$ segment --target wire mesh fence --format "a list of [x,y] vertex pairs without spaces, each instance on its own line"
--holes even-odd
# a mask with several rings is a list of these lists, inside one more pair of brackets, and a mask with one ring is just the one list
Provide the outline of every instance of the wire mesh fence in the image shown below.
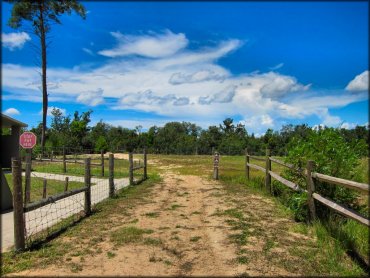
[[[117,159],[111,154],[81,154],[75,157],[79,163],[68,161],[58,161],[58,156],[53,156],[48,159],[31,159],[31,153],[27,152],[23,165],[18,158],[12,178],[16,180],[17,186],[13,183],[15,192],[25,193],[14,205],[18,219],[14,221],[15,237],[23,238],[16,249],[22,249],[26,246],[30,247],[36,243],[44,240],[76,222],[90,213],[92,206],[114,195],[121,189],[129,185],[138,183],[146,178],[146,154],[130,162],[125,155]],[[139,171],[135,174],[135,183],[130,183],[129,177],[131,172],[134,177],[134,169]],[[69,163],[68,171],[64,171],[64,163]]]

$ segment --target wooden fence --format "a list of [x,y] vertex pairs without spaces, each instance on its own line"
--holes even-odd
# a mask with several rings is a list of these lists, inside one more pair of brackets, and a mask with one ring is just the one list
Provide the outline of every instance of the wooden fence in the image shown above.
[[[130,152],[129,155],[129,181],[130,185],[136,185],[147,179],[147,152],[146,148],[144,148],[143,153],[143,163],[141,163],[141,160],[134,160],[133,153],[134,152]],[[143,173],[142,177],[138,180],[135,180],[134,177],[134,172],[142,169],[143,169]]]
[[[272,178],[278,181],[284,185],[297,192],[306,192],[308,196],[308,204],[311,220],[316,219],[316,210],[315,201],[316,201],[328,207],[334,211],[346,217],[354,220],[366,226],[370,227],[370,220],[359,213],[333,201],[326,197],[324,197],[315,191],[315,182],[318,181],[325,182],[333,185],[333,186],[337,185],[344,186],[351,189],[367,193],[369,193],[369,185],[335,177],[330,176],[315,172],[314,169],[315,161],[308,161],[305,169],[296,168],[295,166],[272,157],[269,149],[267,149],[265,158],[249,155],[247,149],[245,151],[245,174],[247,179],[250,180],[250,168],[252,168],[265,173],[265,188],[267,192],[272,193],[271,182]],[[306,180],[307,189],[301,188],[297,184],[282,177],[278,174],[272,171],[272,162],[293,170],[305,176]],[[254,164],[249,161],[252,159],[265,162],[265,167]]]
[[[92,202],[91,197],[91,166],[93,165],[91,162],[91,158],[85,158],[82,163],[84,164],[84,182],[83,187],[71,190],[68,189],[69,178],[65,177],[64,192],[56,194],[52,196],[47,196],[47,179],[43,178],[43,197],[41,200],[31,203],[29,202],[30,194],[27,190],[30,190],[31,177],[27,172],[25,176],[29,181],[28,188],[25,184],[25,192],[28,197],[23,199],[22,176],[22,162],[20,158],[12,158],[13,203],[14,213],[14,234],[15,250],[25,250],[26,229],[25,214],[48,205],[75,195],[80,193],[84,193],[84,202],[83,206],[84,216],[87,216],[91,214],[91,206]],[[135,185],[147,179],[147,154],[144,148],[144,154],[143,165],[140,160],[139,163],[134,162],[133,157],[133,153],[129,153],[129,179],[130,185]],[[114,172],[114,154],[109,154],[109,177],[107,181],[109,188],[109,196],[111,199],[115,195]],[[138,170],[143,168],[143,174],[142,178],[138,180],[134,180],[134,171]],[[29,167],[29,174],[31,171],[31,166],[26,166],[26,172]],[[31,165],[32,160],[25,160]],[[69,162],[65,159],[61,160],[66,163]],[[103,155],[102,156],[102,164],[104,164]],[[81,161],[76,162],[80,163]]]

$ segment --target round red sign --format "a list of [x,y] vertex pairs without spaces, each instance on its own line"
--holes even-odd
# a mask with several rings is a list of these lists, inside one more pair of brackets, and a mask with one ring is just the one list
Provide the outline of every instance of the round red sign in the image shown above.
[[36,144],[36,135],[34,133],[30,132],[24,132],[24,133],[20,135],[20,137],[19,141],[21,146],[25,149],[32,149]]

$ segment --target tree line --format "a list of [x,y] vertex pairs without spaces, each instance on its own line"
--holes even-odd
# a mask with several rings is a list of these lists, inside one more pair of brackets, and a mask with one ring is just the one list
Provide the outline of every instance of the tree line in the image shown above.
[[[233,119],[227,117],[219,126],[214,125],[204,129],[191,122],[168,122],[163,127],[153,126],[143,132],[141,126],[131,129],[119,126],[115,127],[100,120],[95,126],[90,126],[92,110],[80,113],[76,111],[72,117],[63,115],[59,109],[53,109],[51,124],[46,131],[46,148],[51,149],[58,149],[62,148],[88,150],[92,152],[109,151],[113,152],[128,151],[139,151],[146,147],[149,153],[168,154],[210,154],[215,151],[229,155],[239,155],[244,153],[247,147],[250,154],[265,155],[265,148],[270,148],[273,155],[284,156],[288,153],[289,143],[294,139],[305,138],[319,131],[305,124],[297,125],[284,125],[278,132],[269,128],[263,136],[256,137],[254,133],[249,133],[244,125],[240,123],[235,124]],[[369,142],[369,126],[357,126],[352,129],[320,127],[319,130],[326,129],[331,129],[346,141],[354,151],[359,151],[361,156],[367,155],[367,146]],[[42,124],[30,130],[40,138],[42,131]]]

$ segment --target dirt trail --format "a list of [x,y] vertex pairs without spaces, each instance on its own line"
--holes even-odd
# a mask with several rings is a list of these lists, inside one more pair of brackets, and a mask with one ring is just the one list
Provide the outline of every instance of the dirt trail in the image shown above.
[[[286,233],[286,237],[282,236],[283,240],[300,238],[307,239],[302,235],[289,232],[288,226],[293,221],[288,219],[273,219],[274,204],[256,195],[245,196],[227,193],[221,184],[197,176],[179,175],[167,167],[165,172],[162,176],[163,182],[156,184],[152,189],[149,199],[131,209],[126,219],[111,219],[115,224],[114,230],[124,226],[134,226],[141,229],[150,229],[154,231],[147,236],[147,242],[131,243],[120,246],[113,244],[107,236],[99,245],[103,252],[89,256],[82,261],[77,257],[73,257],[72,261],[79,265],[81,269],[76,272],[62,264],[57,266],[48,266],[44,269],[24,271],[15,275],[47,276],[86,275],[128,275],[133,276],[142,275],[165,276],[163,275],[210,276],[262,275],[290,275],[295,274],[273,263],[271,257],[266,255],[265,245],[267,239],[277,242],[276,236]],[[230,217],[219,212],[230,211],[238,204],[242,203],[242,209],[246,214],[246,218],[251,232],[245,245],[242,249],[230,239],[238,232],[226,221],[233,221]],[[271,244],[269,251],[271,256],[288,256],[286,251],[277,244]],[[238,260],[241,254],[248,259],[241,264]],[[107,259],[107,252],[111,252],[115,255]]]

